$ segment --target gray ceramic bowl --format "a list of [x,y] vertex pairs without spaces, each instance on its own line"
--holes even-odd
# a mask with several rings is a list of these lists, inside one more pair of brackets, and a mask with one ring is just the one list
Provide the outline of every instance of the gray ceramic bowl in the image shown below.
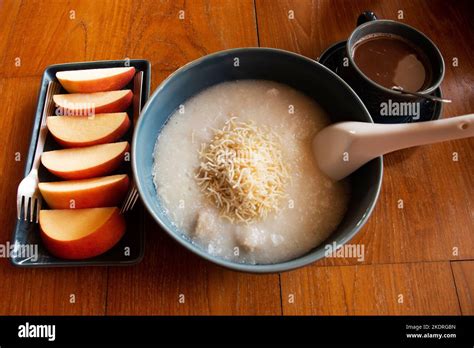
[[[380,190],[382,179],[382,157],[375,159],[361,168],[351,176],[352,194],[347,213],[340,224],[327,241],[304,255],[292,260],[275,264],[257,265],[242,264],[229,261],[213,256],[184,238],[183,233],[176,228],[164,212],[152,180],[153,152],[157,136],[175,110],[188,99],[208,87],[225,81],[243,79],[265,79],[287,84],[313,98],[326,110],[334,122],[350,120],[368,122],[373,122],[362,101],[345,82],[331,71],[322,65],[301,55],[281,50],[266,48],[241,48],[218,52],[201,58],[182,67],[168,77],[157,89],[149,99],[144,108],[135,129],[132,148],[132,166],[141,199],[151,215],[162,228],[178,242],[196,254],[219,265],[240,271],[261,273],[285,271],[307,265],[325,256],[324,246],[335,242],[339,245],[347,242],[357,233],[367,220],[375,205]],[[239,67],[233,66],[238,57]]]

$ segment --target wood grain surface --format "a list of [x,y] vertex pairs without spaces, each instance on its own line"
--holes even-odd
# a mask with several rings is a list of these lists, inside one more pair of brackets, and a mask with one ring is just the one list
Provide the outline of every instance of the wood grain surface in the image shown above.
[[458,290],[458,294],[461,311],[463,315],[474,315],[474,261],[461,261],[459,262],[452,262],[452,268],[454,276],[456,287]]
[[284,314],[299,315],[422,315],[460,315],[460,310],[449,262],[425,262],[419,263],[322,267],[309,267],[282,275],[282,293]]
[[[396,153],[386,156],[383,188],[377,207],[368,223],[351,243],[364,245],[365,260],[330,258],[299,270],[282,274],[256,275],[232,272],[211,264],[186,251],[163,232],[150,217],[146,218],[147,241],[144,261],[137,266],[109,268],[27,269],[13,268],[6,259],[0,259],[0,314],[90,314],[94,315],[187,314],[275,315],[320,314],[338,315],[375,314],[474,314],[474,267],[473,202],[474,140],[454,141]],[[50,64],[89,60],[136,58],[149,59],[152,64],[152,90],[175,69],[194,59],[222,49],[259,45],[287,49],[316,59],[333,42],[346,39],[354,28],[357,16],[362,10],[372,9],[381,18],[394,19],[412,25],[427,34],[439,47],[446,61],[446,74],[442,87],[444,95],[454,100],[442,110],[444,118],[474,111],[474,70],[472,40],[474,36],[471,1],[388,0],[384,1],[317,0],[207,0],[190,1],[76,0],[64,1],[2,0],[0,4],[0,150],[0,244],[10,239],[15,219],[15,198],[17,185],[21,181],[42,72]],[[21,156],[21,161],[14,161],[18,152]],[[453,66],[453,58],[457,58],[458,66]],[[453,161],[453,153],[457,153],[458,161]],[[398,18],[401,9],[404,19]]]

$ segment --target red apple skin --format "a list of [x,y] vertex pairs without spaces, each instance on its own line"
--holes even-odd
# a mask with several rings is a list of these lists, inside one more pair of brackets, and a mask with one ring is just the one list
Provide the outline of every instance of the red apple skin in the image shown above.
[[95,167],[77,171],[71,172],[63,172],[47,168],[50,172],[59,177],[67,180],[78,179],[83,179],[104,176],[109,174],[119,167],[123,160],[124,154],[129,151],[130,147],[128,143],[125,150],[118,156],[100,165]]
[[135,74],[135,68],[131,66],[131,69],[124,74],[118,75],[111,77],[102,78],[97,80],[77,81],[72,81],[63,79],[59,79],[62,86],[70,93],[88,93],[109,91],[118,90],[124,88],[131,80]]
[[82,238],[72,241],[61,241],[50,238],[41,228],[41,236],[44,244],[50,253],[59,258],[74,260],[84,259],[94,257],[104,253],[109,250],[118,243],[123,236],[126,230],[126,223],[122,214],[120,214],[118,208],[105,223],[93,233]]
[[103,113],[109,113],[122,112],[126,111],[131,104],[131,103],[133,99],[133,92],[129,91],[124,97],[110,104],[101,106],[95,108],[95,112],[96,114]]
[[[94,114],[124,112],[128,109],[132,102],[133,98],[133,91],[129,90],[124,96],[117,100],[109,104],[98,106],[94,108]],[[79,108],[70,108],[60,105],[56,105],[61,107],[64,115],[91,116],[86,114],[86,110]]]
[[92,192],[88,192],[85,190],[78,191],[73,195],[68,192],[55,193],[54,200],[49,197],[49,195],[42,193],[43,197],[48,205],[52,209],[70,209],[70,202],[72,198],[74,201],[74,209],[94,208],[101,207],[109,207],[119,205],[124,198],[128,190],[129,184],[129,179],[126,175],[123,180],[118,181],[113,187],[114,189],[110,191],[110,185],[106,185],[97,188]]
[[[88,142],[75,142],[65,141],[56,137],[53,133],[50,133],[55,140],[59,144],[64,148],[83,147],[102,144],[115,142],[121,138],[125,134],[129,128],[131,123],[127,116],[124,121],[119,128],[118,128],[112,133],[107,136],[97,140]],[[88,117],[86,116],[74,116],[77,117]]]

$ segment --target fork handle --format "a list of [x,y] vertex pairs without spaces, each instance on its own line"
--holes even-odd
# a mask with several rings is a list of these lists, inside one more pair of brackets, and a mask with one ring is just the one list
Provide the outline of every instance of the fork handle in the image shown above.
[[47,128],[46,124],[41,124],[37,143],[33,162],[31,169],[32,170],[38,170],[40,163],[41,156],[43,152],[48,129]]
[[39,133],[38,138],[36,145],[34,157],[32,166],[31,171],[39,169],[41,156],[43,152],[47,134],[48,131],[46,122],[47,118],[48,102],[50,104],[52,84],[51,80],[48,85],[47,91],[44,103],[43,111],[41,120]]

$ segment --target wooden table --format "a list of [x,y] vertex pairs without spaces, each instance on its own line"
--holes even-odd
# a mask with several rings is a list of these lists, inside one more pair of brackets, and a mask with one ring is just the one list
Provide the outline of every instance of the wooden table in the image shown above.
[[[386,155],[383,189],[377,206],[369,222],[352,242],[364,245],[366,253],[364,263],[353,259],[327,259],[302,269],[282,274],[258,275],[235,273],[206,262],[186,251],[161,231],[149,217],[146,221],[146,255],[142,263],[133,267],[41,269],[19,269],[12,267],[6,259],[0,260],[0,314],[80,314],[84,315],[195,314],[281,315],[308,314],[474,314],[474,175],[474,139],[449,142]],[[444,118],[474,111],[473,20],[472,1],[401,1],[304,0],[286,1],[256,0],[169,1],[97,0],[41,1],[0,0],[0,7],[0,156],[0,244],[9,241],[16,216],[15,199],[17,185],[21,181],[42,71],[50,64],[75,61],[132,58],[146,58],[152,62],[152,90],[170,73],[187,62],[212,52],[233,47],[262,46],[283,48],[315,58],[331,43],[348,38],[360,11],[372,9],[382,18],[397,19],[403,11],[402,22],[412,25],[427,34],[438,46],[446,60],[446,75],[442,86],[444,94],[454,101],[443,109]],[[76,302],[69,301],[74,293]],[[14,161],[19,153],[22,160]]]

